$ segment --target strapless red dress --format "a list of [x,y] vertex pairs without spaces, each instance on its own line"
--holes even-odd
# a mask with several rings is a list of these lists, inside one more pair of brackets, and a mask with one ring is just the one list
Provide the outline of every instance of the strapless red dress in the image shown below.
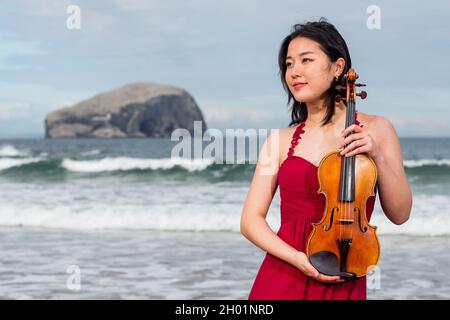
[[[302,252],[306,252],[306,245],[312,229],[312,224],[320,221],[323,215],[326,200],[324,195],[318,193],[319,185],[317,173],[318,167],[309,161],[299,156],[294,156],[294,149],[301,137],[305,125],[303,121],[297,127],[293,135],[287,159],[281,164],[278,174],[278,183],[280,190],[281,208],[281,224],[277,235],[287,243]],[[344,300],[351,299],[366,300],[366,277],[362,277],[350,282],[328,284],[311,279],[300,270],[292,265],[266,252],[265,257],[253,283],[248,299],[253,300],[300,300],[309,299],[314,300],[329,299]],[[369,221],[373,211],[376,193],[368,198],[366,206],[366,212]],[[362,126],[357,119],[356,124]]]

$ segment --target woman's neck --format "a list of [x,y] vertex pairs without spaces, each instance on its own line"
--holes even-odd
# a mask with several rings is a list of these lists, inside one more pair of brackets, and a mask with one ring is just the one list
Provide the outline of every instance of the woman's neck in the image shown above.
[[[321,126],[322,121],[326,114],[327,106],[323,101],[319,101],[321,102],[307,103],[308,116],[306,122],[310,126],[317,127]],[[334,125],[338,123],[345,122],[346,111],[346,107],[344,103],[340,102],[335,104],[335,110],[330,123],[327,125]]]

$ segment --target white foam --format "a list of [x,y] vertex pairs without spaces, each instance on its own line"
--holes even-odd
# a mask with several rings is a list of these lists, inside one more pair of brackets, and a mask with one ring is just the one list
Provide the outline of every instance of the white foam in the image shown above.
[[86,152],[82,152],[81,155],[84,156],[96,155],[101,153],[101,151],[97,149],[93,150],[87,151]]
[[151,206],[147,207],[137,206],[111,206],[107,204],[83,206],[82,208],[75,208],[61,205],[44,207],[39,205],[28,204],[24,206],[16,205],[0,204],[0,226],[20,226],[85,230],[100,229],[163,230],[182,231],[239,231],[239,219],[229,214],[231,208],[227,206],[217,206],[213,214],[209,207],[201,204],[184,206],[184,210],[180,207],[176,208],[172,206]]
[[20,150],[16,149],[13,145],[3,145],[1,146],[0,147],[0,157],[10,157],[25,156],[29,153],[28,152],[24,150]]
[[8,169],[14,167],[16,167],[31,163],[38,162],[43,159],[39,158],[26,158],[22,159],[12,158],[0,158],[0,171]]
[[450,166],[450,159],[420,159],[418,160],[404,160],[403,162],[405,167],[411,168],[414,167],[418,167],[435,165],[444,166]]
[[92,173],[99,172],[136,170],[137,169],[141,170],[150,169],[154,170],[161,169],[170,169],[176,166],[179,166],[191,172],[194,171],[199,171],[203,170],[214,163],[215,159],[195,159],[171,158],[151,159],[141,158],[119,157],[114,158],[110,157],[97,160],[81,160],[63,159],[61,166],[70,171],[79,172],[88,172]]
[[[76,229],[136,229],[196,231],[223,231],[240,232],[240,217],[246,192],[248,188],[247,184],[231,185],[224,184],[202,185],[166,184],[159,187],[150,183],[137,187],[130,185],[123,185],[119,192],[118,185],[79,181],[75,184],[57,185],[43,189],[32,185],[4,185],[4,198],[9,200],[0,202],[0,225],[9,226],[22,226]],[[413,206],[409,220],[401,225],[395,225],[383,214],[378,197],[370,223],[378,227],[377,234],[385,234],[421,236],[450,236],[450,196],[419,194],[413,196]],[[278,230],[280,223],[280,211],[278,190],[266,219],[273,230]]]
[[390,222],[381,209],[378,201],[377,203],[371,224],[378,226],[378,232],[381,234],[401,234],[408,235],[431,236],[446,236],[450,235],[450,197],[439,195],[426,195],[422,194],[420,195],[413,196],[413,205],[409,220],[401,225],[395,225],[394,223]]

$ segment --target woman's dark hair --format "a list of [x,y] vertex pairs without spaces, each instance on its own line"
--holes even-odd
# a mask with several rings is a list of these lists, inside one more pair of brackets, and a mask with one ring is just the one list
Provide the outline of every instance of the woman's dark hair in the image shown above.
[[291,121],[289,126],[305,121],[308,115],[306,103],[296,101],[294,97],[290,91],[285,79],[286,68],[286,57],[289,45],[292,40],[297,37],[304,37],[317,42],[322,50],[329,58],[331,62],[336,62],[341,56],[345,61],[345,66],[343,71],[336,82],[332,83],[327,93],[327,109],[326,114],[322,121],[322,126],[330,122],[334,113],[335,105],[335,96],[336,94],[335,85],[340,84],[344,84],[344,76],[351,67],[351,58],[345,41],[335,27],[324,18],[320,18],[320,20],[303,24],[295,24],[292,29],[291,33],[283,40],[280,48],[278,57],[279,71],[282,84],[285,90],[288,94],[288,106],[293,99],[291,110]]

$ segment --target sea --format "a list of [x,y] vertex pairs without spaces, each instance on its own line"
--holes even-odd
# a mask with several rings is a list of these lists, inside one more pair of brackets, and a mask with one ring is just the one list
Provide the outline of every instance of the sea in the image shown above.
[[[239,230],[242,208],[255,168],[251,161],[222,162],[213,157],[189,158],[174,158],[171,151],[178,142],[167,139],[126,139],[0,139],[0,299],[246,299],[265,253],[242,235]],[[450,262],[450,138],[401,138],[404,166],[413,195],[413,206],[410,219],[403,225],[394,225],[384,214],[377,196],[371,224],[376,225],[381,244],[381,259],[367,292],[368,299],[450,299],[450,278],[445,268]],[[267,216],[268,224],[275,232],[280,226],[280,198],[277,190]]]

